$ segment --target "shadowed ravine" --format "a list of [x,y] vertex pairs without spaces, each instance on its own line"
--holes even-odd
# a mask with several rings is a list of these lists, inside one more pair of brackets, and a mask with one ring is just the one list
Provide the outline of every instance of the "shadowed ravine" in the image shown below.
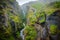
[[[25,36],[24,38],[24,34],[25,24],[23,22],[24,28],[20,31],[20,35],[22,39],[23,40],[24,40]],[[36,9],[34,8],[31,9],[35,12],[33,13],[36,13]],[[23,11],[24,16],[25,16],[25,12]],[[39,35],[39,34],[38,33],[38,35]]]
[[[21,0],[16,1],[18,0],[0,0],[0,40],[60,40],[60,1],[58,0],[41,0],[35,1],[31,0],[33,1],[25,0],[27,1]],[[24,4],[22,4],[20,6],[20,2]],[[26,2],[25,4],[23,3]],[[30,2],[27,2],[28,1]]]

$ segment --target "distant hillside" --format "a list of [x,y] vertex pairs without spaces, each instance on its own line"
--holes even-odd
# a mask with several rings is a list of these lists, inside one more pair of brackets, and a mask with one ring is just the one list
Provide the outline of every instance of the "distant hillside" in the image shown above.
[[39,11],[42,6],[42,4],[40,2],[36,1],[31,1],[31,2],[24,4],[21,6],[22,9],[25,13],[25,15],[28,11],[30,7],[32,7],[38,10],[39,8]]
[[40,0],[36,1],[32,1],[22,5],[22,7],[21,5],[22,11],[23,9],[26,14],[30,6],[35,7],[33,8],[41,9],[41,6],[43,9],[45,5],[46,6],[45,4],[47,4],[47,5],[51,3],[51,2],[60,1],[60,0]]

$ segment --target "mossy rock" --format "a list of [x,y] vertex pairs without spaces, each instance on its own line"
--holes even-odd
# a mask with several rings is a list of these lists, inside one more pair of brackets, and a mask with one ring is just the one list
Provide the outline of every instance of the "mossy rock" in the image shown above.
[[57,34],[57,25],[52,25],[54,24],[50,25],[50,34],[54,35]]

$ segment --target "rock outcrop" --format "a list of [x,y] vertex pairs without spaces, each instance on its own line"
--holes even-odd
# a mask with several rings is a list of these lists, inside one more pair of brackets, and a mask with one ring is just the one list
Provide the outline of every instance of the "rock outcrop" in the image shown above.
[[22,23],[21,20],[23,20],[19,17],[22,17],[22,11],[20,7],[16,1],[17,0],[0,0],[0,40],[20,40],[20,24]]

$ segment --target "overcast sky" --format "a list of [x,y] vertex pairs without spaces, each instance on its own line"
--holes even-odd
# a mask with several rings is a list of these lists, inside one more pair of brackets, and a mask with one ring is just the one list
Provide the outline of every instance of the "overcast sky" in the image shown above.
[[[25,3],[32,1],[38,1],[36,0],[15,0],[20,4],[18,5],[23,5]],[[38,0],[42,3],[47,3],[55,1],[60,1],[58,0]]]
[[23,5],[25,3],[32,1],[37,1],[35,0],[15,0],[20,4],[18,5]]

